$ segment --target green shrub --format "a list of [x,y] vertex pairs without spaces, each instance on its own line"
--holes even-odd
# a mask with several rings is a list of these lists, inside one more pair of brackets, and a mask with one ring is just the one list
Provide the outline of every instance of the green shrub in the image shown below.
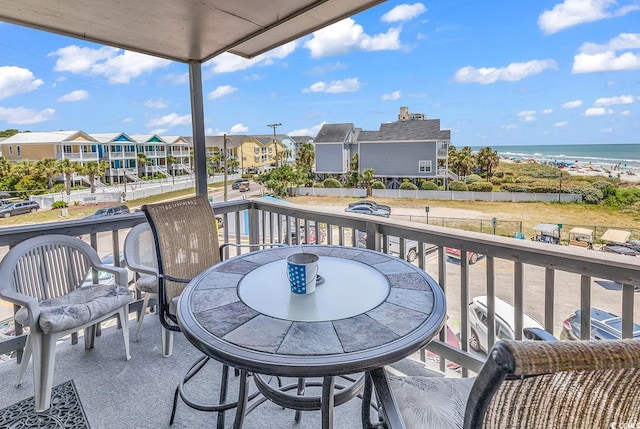
[[371,186],[372,189],[386,189],[385,185],[380,181],[374,181]]
[[601,190],[594,188],[590,188],[592,189],[585,189],[582,193],[583,202],[589,204],[599,204],[603,199],[603,194]]
[[324,184],[321,182],[314,182],[313,185],[314,188],[324,188]]
[[501,184],[500,190],[504,192],[511,192],[528,193],[529,191],[528,187],[526,185],[515,183],[506,183],[502,185]]
[[52,202],[51,209],[57,209],[64,208],[68,207],[68,203],[64,201],[59,201]]
[[490,178],[489,182],[493,185],[501,185],[503,182],[503,178],[501,177],[494,176]]
[[438,185],[433,181],[429,181],[425,180],[426,181],[423,181],[421,186],[422,190],[436,190],[438,189]]
[[482,181],[484,182],[476,182],[469,185],[468,188],[469,191],[480,192],[491,192],[493,189],[493,184],[490,182],[486,182]]
[[338,180],[333,178],[328,178],[324,180],[323,184],[324,188],[342,188],[342,186]]
[[467,191],[469,190],[467,185],[463,182],[459,181],[453,181],[449,183],[449,190],[454,191]]
[[410,182],[404,182],[400,185],[399,189],[402,190],[418,190],[418,187],[414,184]]
[[467,175],[466,183],[469,184],[475,183],[481,181],[482,179],[480,175],[476,174],[472,174],[468,176]]

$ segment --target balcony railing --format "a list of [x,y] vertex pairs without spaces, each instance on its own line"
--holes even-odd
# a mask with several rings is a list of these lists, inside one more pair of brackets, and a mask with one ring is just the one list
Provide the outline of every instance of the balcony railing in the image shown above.
[[[215,213],[223,217],[224,227],[220,232],[224,242],[245,243],[287,242],[313,244],[314,237],[322,237],[325,243],[349,246],[361,246],[380,251],[389,251],[391,241],[400,255],[405,255],[409,241],[418,242],[418,258],[414,263],[427,271],[442,287],[447,297],[449,323],[459,322],[460,349],[447,344],[444,329],[439,339],[430,342],[428,349],[441,357],[440,366],[444,371],[447,359],[462,366],[464,376],[469,371],[478,372],[484,360],[483,356],[468,351],[468,342],[471,330],[467,308],[474,295],[488,295],[488,326],[496,326],[495,297],[507,298],[514,304],[515,339],[522,339],[525,309],[538,318],[547,331],[557,334],[564,318],[577,309],[581,310],[581,335],[584,340],[590,338],[590,307],[605,307],[622,316],[621,337],[633,338],[634,315],[637,305],[633,286],[640,286],[640,264],[637,258],[566,246],[554,245],[391,219],[340,213],[329,213],[325,210],[258,200],[240,200],[214,204]],[[0,229],[0,254],[4,255],[10,246],[30,237],[48,233],[59,233],[80,236],[89,241],[101,255],[120,252],[128,229],[145,220],[143,213],[138,212],[100,220],[79,220],[13,227]],[[24,337],[18,337],[0,344],[0,354],[24,346]],[[461,249],[461,262],[457,266],[448,261],[446,247]],[[485,255],[481,263],[469,266],[469,252]],[[489,330],[489,346],[496,340],[496,330]]]

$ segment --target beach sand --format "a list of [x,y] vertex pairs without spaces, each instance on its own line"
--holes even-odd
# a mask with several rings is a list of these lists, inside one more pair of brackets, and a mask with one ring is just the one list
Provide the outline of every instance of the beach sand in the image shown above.
[[[576,162],[572,167],[560,167],[562,171],[566,172],[573,176],[596,176],[612,178],[619,178],[620,180],[625,182],[640,183],[640,169],[619,167],[619,165],[599,165],[587,163],[580,163]],[[501,158],[499,161],[509,163],[514,163],[513,159],[505,158]]]

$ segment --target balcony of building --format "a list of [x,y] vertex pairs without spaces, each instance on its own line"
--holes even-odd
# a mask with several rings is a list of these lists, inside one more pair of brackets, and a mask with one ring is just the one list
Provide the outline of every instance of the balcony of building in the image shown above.
[[[590,338],[590,309],[595,306],[621,316],[620,337],[634,337],[634,318],[640,311],[633,288],[640,285],[640,265],[636,258],[597,251],[459,230],[400,220],[338,213],[257,199],[214,204],[215,213],[222,217],[224,226],[219,232],[222,243],[262,243],[286,241],[290,243],[315,243],[313,237],[322,237],[323,243],[347,246],[361,246],[388,253],[406,254],[410,243],[417,243],[417,257],[413,263],[431,275],[443,289],[447,298],[448,329],[414,357],[412,363],[434,376],[468,377],[480,370],[486,355],[470,350],[469,341],[474,329],[469,320],[468,305],[475,296],[488,295],[488,326],[497,326],[497,317],[493,299],[498,297],[512,303],[514,308],[515,339],[521,340],[526,314],[537,319],[548,332],[559,336],[565,319],[576,310],[581,310],[582,339]],[[168,424],[173,392],[179,378],[199,353],[180,335],[176,336],[176,348],[172,357],[163,359],[160,349],[160,327],[156,317],[146,317],[139,342],[132,344],[132,360],[127,363],[121,355],[121,337],[114,326],[105,326],[94,350],[84,351],[81,345],[71,345],[69,340],[63,341],[57,359],[54,385],[73,378],[92,427],[154,426]],[[131,227],[146,220],[143,213],[138,212],[102,220],[78,220],[0,229],[0,252],[4,255],[9,247],[27,238],[47,233],[60,233],[82,237],[93,245],[101,255],[120,253],[127,232]],[[272,404],[263,404],[250,414],[244,427],[318,427],[320,415],[316,412],[304,413],[301,425],[294,424],[292,411],[282,409]],[[0,400],[0,408],[33,395],[32,384],[28,377],[19,389],[10,384],[19,369],[14,358],[8,358],[0,366],[0,373],[5,383]],[[180,403],[175,427],[210,427],[216,419],[210,414],[192,410]],[[335,409],[336,428],[356,428],[360,409],[357,400]],[[0,353],[11,353],[24,345],[25,337],[19,333],[0,343]],[[448,259],[446,247],[461,249],[459,263]],[[452,346],[445,336],[453,331],[459,340],[460,347]],[[496,330],[489,329],[488,345],[496,341]],[[470,264],[472,254],[482,255],[476,264]],[[140,300],[130,308],[133,313],[140,308]],[[286,225],[293,225],[294,234],[287,233]],[[5,305],[3,311],[10,316],[12,310]]]

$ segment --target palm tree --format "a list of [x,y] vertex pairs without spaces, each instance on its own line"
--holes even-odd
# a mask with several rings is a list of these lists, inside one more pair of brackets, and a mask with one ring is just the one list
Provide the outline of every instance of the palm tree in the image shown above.
[[44,158],[36,162],[36,167],[40,174],[44,175],[47,179],[47,185],[50,190],[53,186],[53,178],[56,174],[60,173],[59,165],[58,161],[52,158]]
[[487,175],[487,181],[489,181],[492,174],[493,169],[499,166],[499,158],[496,151],[492,150],[491,147],[485,147],[480,149],[477,155],[476,154],[477,161],[482,171],[486,171]]
[[4,157],[0,157],[0,178],[10,175],[14,165]]
[[82,165],[79,162],[75,161],[72,162],[69,158],[64,158],[59,162],[60,170],[64,174],[65,180],[66,195],[70,195],[71,189],[71,185],[72,175],[82,169]]
[[[142,167],[146,167],[147,161],[147,155],[142,152],[137,153],[137,158],[138,174],[142,176],[141,171],[142,171],[146,177],[146,168],[140,168]],[[125,180],[126,182],[126,177]]]
[[368,168],[364,170],[363,169],[362,179],[367,191],[367,196],[371,196],[372,193],[371,188],[372,185],[375,180],[375,173],[374,169]]
[[232,157],[231,157],[227,159],[226,164],[227,169],[230,169],[235,172],[240,163],[239,162],[236,158]]
[[457,151],[453,150],[453,154],[450,150],[449,166],[451,170],[455,172],[458,176],[462,177],[467,176],[472,172],[476,165],[476,158],[472,155],[472,150],[468,145]]
[[166,161],[169,167],[169,170],[172,177],[172,183],[175,183],[175,173],[174,166],[177,162],[177,158],[171,154],[166,155]]
[[220,163],[222,159],[222,156],[220,152],[218,151],[219,152],[214,152],[214,154],[209,157],[209,161],[214,164],[215,169],[219,171],[220,167]]
[[297,167],[306,171],[310,174],[314,164],[315,158],[315,153],[313,144],[309,143],[303,143],[297,151],[296,160],[296,167]]
[[85,164],[83,174],[87,174],[90,184],[90,192],[95,194],[95,181],[96,177],[101,177],[104,173],[109,167],[109,163],[103,160],[98,162],[94,161],[90,161]]

